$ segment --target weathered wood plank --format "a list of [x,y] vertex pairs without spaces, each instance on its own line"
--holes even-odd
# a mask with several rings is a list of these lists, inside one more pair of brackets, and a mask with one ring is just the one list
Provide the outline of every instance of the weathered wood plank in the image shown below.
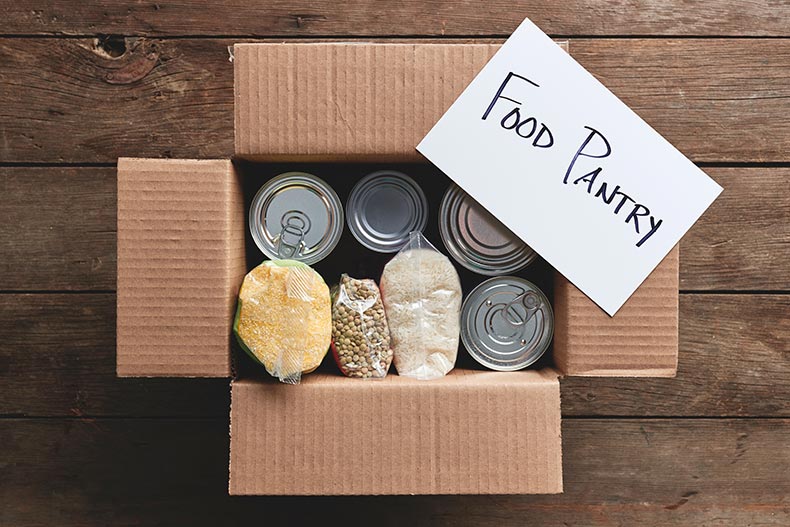
[[0,365],[0,377],[3,388],[0,392],[0,415],[48,415],[75,416],[90,415],[203,416],[207,415],[220,416],[227,414],[229,403],[229,381],[225,379],[118,379],[115,373],[115,295],[110,294],[34,295],[0,295]]
[[[115,290],[115,237],[115,170],[111,168],[0,168],[0,290]],[[790,168],[733,169],[711,168],[706,171],[724,187],[724,192],[681,243],[681,288],[692,290],[786,290],[790,284],[790,176]]]
[[208,4],[194,0],[171,3],[148,0],[122,4],[108,0],[85,2],[74,0],[49,3],[31,8],[27,3],[2,0],[0,10],[7,19],[1,30],[3,34],[47,34],[202,35],[278,36],[348,35],[369,36],[402,35],[508,35],[526,15],[549,33],[567,35],[689,35],[787,36],[790,32],[787,21],[790,17],[788,3],[777,0],[764,2],[723,0],[700,2],[681,1],[603,3],[592,0],[574,0],[559,3],[536,0],[496,0],[485,2],[474,0],[421,2],[410,0],[372,3],[362,0],[335,2],[318,2],[306,0],[271,0],[264,2],[233,0]]
[[[0,371],[0,414],[43,416],[85,415],[90,416],[225,416],[228,410],[228,385],[224,379],[118,379],[115,375],[114,294],[30,295],[0,295],[0,362],[11,366]],[[790,350],[787,339],[790,332],[790,295],[685,295],[681,297],[680,367],[677,379],[603,379],[567,378],[562,381],[563,414],[569,416],[790,416]]]
[[705,170],[725,188],[723,192],[684,238],[681,243],[680,288],[690,290],[787,290],[790,286],[790,169],[710,169]]
[[89,40],[24,39],[0,39],[0,100],[4,101],[3,118],[0,122],[0,162],[115,162],[119,156],[188,157],[227,157],[232,151],[233,138],[232,91],[232,65],[228,62],[227,41],[195,40],[165,42],[140,40],[129,44],[129,51],[121,57],[113,59]]
[[[774,146],[790,147],[790,116],[774,116],[770,110],[778,106],[790,107],[790,86],[784,73],[790,63],[790,40],[761,41],[721,40],[656,40],[636,41],[573,40],[571,44],[571,54],[614,93],[686,155],[697,162],[714,161],[749,162],[788,161],[787,153],[772,152]],[[772,137],[773,133],[786,135],[783,140]]]
[[22,168],[0,169],[0,290],[40,290],[115,289],[116,255],[116,177],[114,169],[100,168]]
[[[166,40],[127,39],[127,51],[118,58],[111,57],[90,39],[0,38],[0,100],[4,101],[3,118],[0,122],[0,162],[112,162],[120,156],[226,157],[233,150],[232,71],[227,49],[233,39],[188,39]],[[570,45],[571,53],[659,131],[694,160],[702,162],[781,162],[790,160],[790,89],[785,73],[790,62],[790,39],[573,39]]]
[[790,295],[682,295],[680,301],[680,345],[678,375],[673,379],[598,378],[569,377],[561,380],[562,406],[564,415],[636,415],[691,416],[696,415],[719,416],[790,416]]
[[563,424],[565,494],[550,496],[446,496],[310,498],[277,497],[230,498],[226,495],[227,475],[228,424],[225,419],[207,420],[5,420],[0,421],[0,466],[4,466],[0,511],[3,525],[143,525],[166,524],[203,525],[260,523],[306,525],[340,517],[349,525],[365,524],[368,517],[387,525],[518,525],[522,526],[615,525],[685,526],[690,525],[787,525],[790,521],[790,452],[785,441],[790,430],[789,420],[566,420]]

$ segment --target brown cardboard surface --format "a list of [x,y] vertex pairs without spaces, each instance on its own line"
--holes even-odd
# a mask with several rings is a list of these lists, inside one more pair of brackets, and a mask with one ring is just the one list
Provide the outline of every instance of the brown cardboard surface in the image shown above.
[[243,195],[231,163],[227,160],[164,160],[123,158],[118,161],[117,334],[117,375],[122,376],[230,376],[230,323],[239,285],[245,271],[244,235],[245,231]]
[[274,44],[237,44],[234,48],[236,154],[244,158],[281,161],[295,159],[338,160],[415,161],[421,159],[414,148],[498,48],[496,44],[352,43],[278,43]]
[[257,494],[478,494],[557,493],[562,491],[559,384],[556,371],[550,370],[503,373],[482,371],[456,370],[443,379],[427,382],[391,375],[380,381],[365,381],[318,373],[305,376],[300,386],[289,386],[265,380],[241,380],[232,383],[230,478],[229,490],[232,495]]
[[565,375],[588,376],[670,377],[676,375],[678,355],[678,321],[679,251],[677,245],[657,267],[614,317],[610,317],[579,290],[560,275],[555,280],[554,302],[555,320],[554,353],[555,362]]
[[[414,148],[496,51],[500,44],[444,43],[279,43],[235,44],[234,49],[235,120],[235,147],[237,156],[251,160],[374,161],[419,161],[423,159]],[[568,50],[568,42],[560,40],[559,45]]]

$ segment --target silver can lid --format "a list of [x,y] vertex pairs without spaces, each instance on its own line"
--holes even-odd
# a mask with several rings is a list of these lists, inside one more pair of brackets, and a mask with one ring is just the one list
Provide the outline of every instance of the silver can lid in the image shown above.
[[441,202],[439,223],[441,236],[446,247],[455,260],[466,268],[483,275],[493,276],[513,273],[529,265],[538,256],[532,249],[458,186],[454,184],[446,192]]
[[512,371],[522,369],[536,362],[550,345],[554,328],[553,312],[548,300],[542,291],[529,281],[517,277],[507,276],[488,279],[473,290],[464,302],[461,315],[461,339],[466,349],[477,362],[490,369],[500,371]]
[[322,260],[334,249],[341,237],[343,226],[343,214],[342,203],[333,189],[321,179],[311,174],[299,172],[289,172],[274,177],[261,187],[252,201],[249,214],[249,227],[256,245],[269,259],[288,259],[297,260],[310,265]]
[[385,170],[371,173],[359,181],[351,191],[347,204],[347,223],[354,237],[364,246],[376,252],[387,253],[397,252],[409,239],[409,233],[413,231],[423,231],[427,223],[428,209],[427,199],[421,188],[411,177],[396,171]]

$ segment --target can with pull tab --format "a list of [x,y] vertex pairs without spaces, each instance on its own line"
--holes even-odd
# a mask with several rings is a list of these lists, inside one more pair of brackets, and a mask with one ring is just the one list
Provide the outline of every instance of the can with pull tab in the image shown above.
[[473,290],[464,302],[461,315],[461,341],[471,356],[482,365],[490,369],[500,371],[513,371],[525,368],[537,361],[549,347],[553,334],[553,311],[547,298],[539,288],[527,280],[511,276],[492,278],[482,283]]
[[311,265],[327,257],[337,244],[342,234],[344,219],[342,204],[334,190],[321,179],[311,174],[300,172],[289,172],[274,177],[262,186],[254,197],[250,207],[249,224],[252,237],[262,253],[271,259],[285,259],[296,260]]

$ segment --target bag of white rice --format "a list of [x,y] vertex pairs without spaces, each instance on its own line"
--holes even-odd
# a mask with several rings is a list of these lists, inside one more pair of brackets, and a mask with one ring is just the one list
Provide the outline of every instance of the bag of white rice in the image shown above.
[[459,343],[462,291],[458,274],[450,260],[434,248],[420,232],[413,232],[407,245],[385,266],[380,284],[384,307],[390,330],[394,364],[399,375],[425,380],[438,378],[447,374],[455,365]]

